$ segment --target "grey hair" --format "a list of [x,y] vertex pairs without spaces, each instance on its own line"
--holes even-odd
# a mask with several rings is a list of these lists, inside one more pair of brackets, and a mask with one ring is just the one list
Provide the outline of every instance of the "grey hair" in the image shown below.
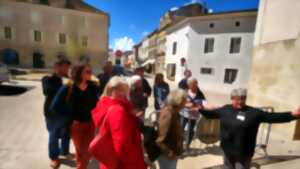
[[231,93],[231,98],[236,97],[247,97],[247,89],[243,88],[239,88],[237,89],[233,89]]
[[187,94],[184,90],[180,89],[175,89],[177,90],[172,90],[169,94],[166,99],[165,105],[171,107],[179,107],[182,103],[187,98]]
[[128,83],[130,88],[133,88],[134,86],[137,82],[142,80],[142,79],[139,75],[135,75],[133,76],[128,79]]
[[128,87],[128,83],[126,79],[122,77],[118,76],[115,76],[111,78],[107,84],[105,88],[102,96],[111,96],[113,90],[118,87],[123,85],[127,85]]
[[193,82],[197,82],[199,81],[195,78],[189,78],[187,81],[188,86],[190,86]]

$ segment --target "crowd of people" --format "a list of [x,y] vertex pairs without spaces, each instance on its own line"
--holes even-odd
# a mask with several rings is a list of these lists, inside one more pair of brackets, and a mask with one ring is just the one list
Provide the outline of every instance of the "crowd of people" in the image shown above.
[[[104,65],[103,70],[96,81],[92,80],[92,67],[87,63],[79,63],[72,66],[71,62],[64,57],[60,57],[54,65],[53,74],[43,77],[42,82],[43,92],[45,96],[44,112],[47,129],[49,134],[48,149],[51,168],[60,168],[60,156],[76,159],[76,169],[86,169],[92,157],[101,154],[101,150],[112,153],[103,155],[107,157],[102,160],[103,156],[95,157],[99,162],[102,169],[146,169],[147,167],[143,156],[148,152],[148,156],[154,157],[151,161],[157,161],[161,169],[176,169],[178,160],[184,151],[189,151],[190,146],[193,139],[196,124],[202,116],[213,119],[220,119],[220,135],[221,147],[224,152],[224,169],[249,169],[254,152],[257,134],[260,123],[279,123],[292,121],[300,117],[300,108],[292,112],[268,113],[256,108],[246,105],[247,89],[236,89],[231,92],[232,103],[224,106],[213,106],[209,105],[204,94],[199,87],[197,79],[193,77],[191,71],[187,70],[183,73],[186,77],[179,82],[178,89],[170,90],[169,84],[164,79],[164,75],[160,73],[156,74],[152,88],[145,77],[143,67],[136,68],[133,75],[129,77],[120,76],[120,72],[115,72],[112,63],[108,62]],[[157,125],[153,129],[155,136],[149,137],[157,148],[151,153],[145,150],[143,143],[146,139],[144,119],[146,110],[149,106],[148,99],[153,92],[154,99],[154,107],[158,117]],[[75,157],[70,151],[70,139],[73,143],[75,148]],[[95,154],[90,151],[91,145],[94,149],[99,146],[99,151]],[[183,134],[186,128],[188,135]],[[63,81],[67,78],[67,84]]]

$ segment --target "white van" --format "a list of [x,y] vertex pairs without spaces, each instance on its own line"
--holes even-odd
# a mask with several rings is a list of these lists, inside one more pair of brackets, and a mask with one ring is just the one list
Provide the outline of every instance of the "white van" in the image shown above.
[[10,74],[8,69],[6,65],[0,62],[0,84],[3,82],[8,82],[9,80],[9,78]]

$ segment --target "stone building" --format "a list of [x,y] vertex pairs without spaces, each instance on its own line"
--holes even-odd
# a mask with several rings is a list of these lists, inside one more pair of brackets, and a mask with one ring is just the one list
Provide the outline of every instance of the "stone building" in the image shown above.
[[[249,85],[249,104],[260,106],[270,106],[274,107],[276,111],[290,111],[295,109],[299,106],[300,94],[300,11],[300,0],[290,0],[288,3],[284,0],[278,0],[274,1],[270,0],[261,0],[260,2],[255,36],[254,47],[253,61]],[[289,140],[291,139],[295,133],[299,140],[300,130],[300,122],[295,126],[296,123],[290,123],[289,125],[285,124],[281,125],[274,125],[273,129]]]
[[188,17],[203,15],[207,13],[207,8],[199,3],[192,3],[183,6],[177,9],[167,11],[164,16],[160,17],[160,24],[157,29],[152,32],[142,40],[141,45],[136,45],[141,49],[134,49],[136,50],[140,50],[139,55],[135,56],[141,61],[142,65],[146,66],[151,73],[156,73],[160,72],[161,73],[165,71],[165,67],[166,39],[166,34],[165,30],[169,27]]
[[[214,13],[201,16],[193,17],[188,18],[172,26],[167,29],[166,55],[167,77],[171,80],[180,81],[184,76],[183,74],[184,70],[189,69],[192,71],[193,77],[197,78],[199,84],[203,90],[210,90],[215,92],[228,94],[233,88],[242,87],[247,87],[250,71],[252,57],[253,43],[257,14],[257,10],[247,10],[242,11],[219,13]],[[182,65],[182,60],[187,61]]]
[[0,59],[8,64],[18,65],[22,67],[30,67],[39,68],[50,67],[58,54],[66,55],[74,62],[79,59],[88,59],[95,68],[99,68],[108,55],[108,38],[109,18],[108,14],[89,5],[80,0],[0,0]]

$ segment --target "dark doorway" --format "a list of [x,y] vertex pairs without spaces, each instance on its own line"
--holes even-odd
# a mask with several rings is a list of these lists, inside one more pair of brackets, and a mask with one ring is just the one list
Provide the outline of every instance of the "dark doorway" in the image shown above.
[[45,66],[44,57],[42,53],[38,52],[34,52],[33,55],[33,67],[36,68],[44,68]]
[[8,65],[18,65],[19,63],[19,56],[16,50],[8,48],[6,49],[1,50],[0,54],[1,56],[1,61],[4,61],[2,62]]

